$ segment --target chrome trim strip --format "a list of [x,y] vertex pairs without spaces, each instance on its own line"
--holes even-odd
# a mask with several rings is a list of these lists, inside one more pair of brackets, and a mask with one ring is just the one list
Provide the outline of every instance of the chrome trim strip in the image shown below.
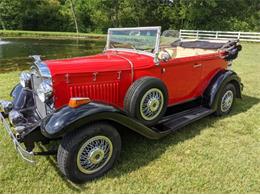
[[153,53],[157,54],[159,52],[160,48],[160,43],[161,31],[161,27],[159,26],[160,27],[156,27],[158,28],[157,33],[157,37],[156,42],[155,49]]
[[118,28],[110,28],[107,30],[114,30],[118,31],[123,30],[141,30],[139,29],[144,30],[152,30],[157,29],[162,27],[160,26],[149,26],[147,27],[132,27]]
[[31,56],[28,56],[34,59],[34,63],[38,69],[41,76],[45,78],[51,78],[51,74],[49,69],[47,65],[43,62],[42,61],[40,55],[35,55]]
[[131,69],[131,80],[133,84],[134,78],[134,66],[132,62],[132,61],[127,58],[117,54],[114,54],[117,56],[121,58],[126,60],[126,62],[127,60],[130,65]]
[[105,52],[108,51],[112,51],[119,52],[117,51],[130,52],[140,54],[146,55],[151,57],[155,57],[155,54],[153,53],[148,52],[139,50],[132,49],[120,48],[113,48],[109,49],[106,49]]
[[10,126],[7,122],[5,118],[3,116],[1,112],[0,115],[0,120],[3,124],[5,128],[7,133],[8,133],[12,140],[16,150],[18,153],[22,158],[24,160],[30,163],[35,163],[34,156],[33,152],[29,152],[24,149],[21,145],[19,141],[18,141],[16,137],[13,133]]

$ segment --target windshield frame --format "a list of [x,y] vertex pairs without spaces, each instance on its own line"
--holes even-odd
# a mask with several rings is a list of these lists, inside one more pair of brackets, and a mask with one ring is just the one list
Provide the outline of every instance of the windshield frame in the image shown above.
[[[139,27],[121,28],[110,28],[108,29],[107,38],[106,44],[105,51],[107,50],[118,51],[124,51],[140,53],[155,57],[155,54],[159,52],[160,43],[161,27],[159,26],[154,26],[152,27]],[[136,49],[122,48],[109,48],[111,36],[111,32],[114,31],[124,31],[127,30],[131,30],[135,31],[142,30],[156,30],[157,32],[156,36],[156,40],[153,53],[141,50]]]

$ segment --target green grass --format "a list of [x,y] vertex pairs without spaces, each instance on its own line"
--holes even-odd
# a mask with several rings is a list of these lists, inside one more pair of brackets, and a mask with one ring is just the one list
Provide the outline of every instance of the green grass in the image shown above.
[[[139,136],[128,134],[123,140],[123,149],[120,160],[110,172],[101,178],[83,185],[74,185],[69,182],[61,175],[56,166],[55,157],[37,157],[38,163],[34,166],[27,165],[17,155],[9,138],[4,139],[0,146],[0,193],[260,193],[260,78],[260,44],[243,43],[243,50],[233,65],[234,70],[240,75],[245,86],[243,93],[243,100],[238,100],[233,110],[229,116],[219,118],[212,116],[203,119],[163,139],[156,141],[152,141]],[[0,99],[8,97],[9,92],[18,79],[18,72],[0,74]],[[2,125],[0,131],[0,138],[5,136]]]
[[106,35],[105,34],[87,33],[79,33],[79,34],[72,32],[56,32],[38,31],[28,31],[10,30],[0,30],[0,37],[10,37],[29,38],[42,38],[40,39],[49,38],[54,38],[58,39],[60,38],[65,39],[63,38],[74,39],[78,39],[76,38],[85,39],[105,39],[106,37]]

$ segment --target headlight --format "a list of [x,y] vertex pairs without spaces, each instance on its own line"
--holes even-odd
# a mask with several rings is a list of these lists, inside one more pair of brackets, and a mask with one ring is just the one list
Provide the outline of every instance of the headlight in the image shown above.
[[52,86],[52,82],[49,80],[44,80],[40,85],[38,90],[37,88],[37,94],[39,98],[42,102],[44,102],[49,99],[52,95],[53,90]]
[[25,87],[30,88],[31,86],[31,74],[27,72],[22,72],[20,75],[20,85],[21,83],[22,87]]

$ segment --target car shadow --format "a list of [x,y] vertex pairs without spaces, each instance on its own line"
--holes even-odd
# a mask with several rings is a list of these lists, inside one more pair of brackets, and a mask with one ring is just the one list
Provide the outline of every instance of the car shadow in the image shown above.
[[[165,137],[160,140],[150,140],[143,137],[132,132],[127,134],[128,135],[123,136],[122,141],[123,142],[122,149],[121,157],[119,161],[115,166],[113,170],[108,173],[107,176],[113,178],[122,176],[138,169],[150,163],[164,154],[168,147],[178,144],[193,138],[200,134],[203,130],[209,127],[209,124],[213,124],[218,121],[228,117],[243,113],[247,111],[257,104],[260,103],[260,99],[252,96],[243,95],[242,99],[237,99],[233,109],[229,115],[218,117],[211,115],[205,118],[195,122]],[[146,154],[149,153],[149,155]]]
[[237,99],[236,104],[233,108],[232,112],[230,114],[231,116],[242,113],[247,111],[252,107],[260,102],[260,99],[259,98],[246,95],[242,95],[242,99]]
[[[43,158],[47,158],[46,159],[55,170],[60,177],[64,182],[68,188],[69,188],[75,192],[80,193],[83,189],[84,191],[84,185],[79,185],[72,182],[65,177],[60,171],[58,166],[57,165],[57,160],[56,155],[50,155],[48,156],[42,156]],[[41,151],[47,151],[49,147],[50,146],[46,146],[39,144],[38,147]]]
[[[139,135],[131,131],[127,130],[121,129],[122,145],[122,149],[120,158],[112,170],[107,173],[103,178],[111,178],[120,177],[126,174],[133,172],[141,167],[145,166],[161,156],[167,149],[169,147],[188,140],[193,138],[200,134],[204,129],[209,127],[209,124],[213,124],[217,121],[221,120],[224,118],[236,115],[247,111],[255,105],[260,102],[259,98],[243,95],[242,100],[238,100],[235,104],[233,109],[229,115],[220,117],[216,117],[213,115],[189,125],[165,137],[160,140],[150,140]],[[88,184],[83,184],[81,185],[75,184],[67,180],[63,174],[62,175],[57,166],[56,157],[54,156],[47,157],[47,159],[50,163],[55,169],[67,185],[68,187],[77,192],[79,192],[87,188]],[[200,123],[200,125],[197,124]]]

